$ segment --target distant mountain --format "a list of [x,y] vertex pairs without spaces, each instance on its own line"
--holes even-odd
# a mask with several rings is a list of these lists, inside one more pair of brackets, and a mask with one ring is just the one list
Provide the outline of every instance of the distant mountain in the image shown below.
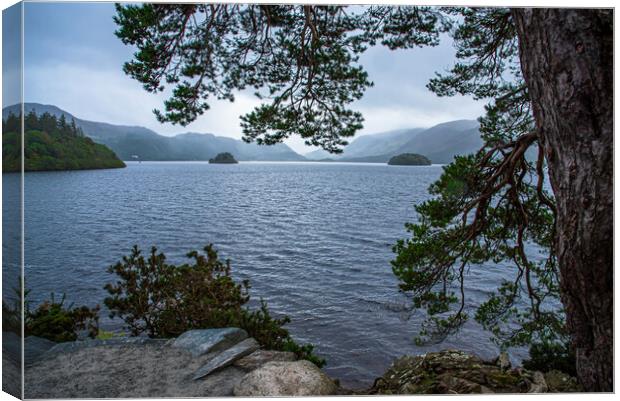
[[[82,128],[85,134],[96,142],[108,146],[123,160],[132,160],[133,156],[138,156],[140,160],[177,161],[207,161],[220,153],[227,152],[232,154],[237,160],[246,161],[301,161],[306,159],[284,144],[279,144],[271,146],[261,146],[253,143],[249,144],[232,138],[200,133],[185,133],[170,137],[161,135],[145,127],[118,125],[101,122],[95,122],[81,119],[55,106],[35,103],[25,103],[24,108],[26,114],[33,109],[38,116],[46,112],[59,117],[64,114],[68,121],[75,120],[78,127]],[[20,105],[13,105],[3,109],[3,119],[11,112],[18,114],[20,110]]]
[[[350,144],[345,147],[343,154],[332,154],[321,149],[310,152],[304,155],[308,160],[321,160],[326,158],[333,159],[340,159],[343,161],[364,161],[369,157],[377,158],[377,155],[390,155],[394,154],[405,144],[414,138],[425,129],[421,128],[413,128],[411,129],[404,129],[360,136],[355,138]],[[385,161],[390,157],[386,156]]]
[[342,154],[335,155],[319,149],[305,155],[306,159],[315,160],[332,159],[336,161],[380,163],[386,163],[391,157],[405,153],[414,153],[422,155],[430,159],[433,163],[440,164],[450,163],[456,155],[462,155],[472,153],[480,149],[482,142],[478,129],[479,123],[474,120],[458,120],[437,125],[427,129],[420,128],[406,129],[362,136],[358,137],[345,147]]
[[423,155],[430,159],[433,163],[440,164],[450,163],[456,155],[462,155],[472,153],[480,149],[483,143],[479,131],[479,123],[474,120],[458,120],[437,125],[422,132],[399,148],[398,153],[415,153]]

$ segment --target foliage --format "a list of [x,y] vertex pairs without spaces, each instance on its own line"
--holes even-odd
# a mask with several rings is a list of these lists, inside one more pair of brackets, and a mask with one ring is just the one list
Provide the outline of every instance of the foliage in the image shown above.
[[87,306],[73,307],[73,305],[65,306],[65,296],[64,294],[59,302],[56,301],[53,292],[50,299],[43,302],[34,310],[30,310],[29,302],[25,301],[25,335],[42,337],[57,342],[75,341],[78,337],[79,330],[88,330],[89,337],[95,338],[99,332],[98,321],[98,317],[99,307],[89,308]]
[[125,322],[132,335],[139,335],[143,333],[155,338],[166,338],[175,337],[190,329],[233,327],[243,328],[263,346],[270,349],[280,350],[289,349],[294,350],[299,357],[308,359],[320,365],[325,362],[313,355],[311,346],[299,346],[294,343],[284,325],[290,321],[288,317],[277,319],[270,315],[266,303],[262,302],[259,310],[251,311],[243,306],[250,300],[248,292],[250,287],[247,280],[237,283],[232,279],[230,261],[221,261],[211,244],[204,248],[205,255],[195,251],[186,254],[193,263],[177,266],[167,263],[165,255],[153,247],[148,257],[143,256],[137,245],[133,247],[131,254],[109,268],[109,272],[116,274],[119,280],[104,287],[110,294],[104,302],[111,312],[111,317],[120,316]]
[[389,160],[387,165],[431,165],[431,160],[422,155],[418,154],[410,153],[406,153],[391,157]]
[[535,370],[544,372],[548,372],[552,370],[558,370],[568,374],[573,377],[577,376],[575,354],[569,344],[536,342],[531,345],[529,351],[530,358],[523,361],[523,368],[534,371]]
[[207,101],[210,96],[233,101],[235,90],[252,90],[259,99],[269,100],[241,118],[244,140],[267,144],[279,142],[293,134],[298,134],[309,144],[339,153],[346,140],[362,127],[362,114],[349,109],[347,105],[361,98],[366,88],[372,85],[364,69],[358,64],[359,56],[369,44],[380,42],[394,48],[437,44],[439,14],[429,8],[409,7],[370,7],[360,14],[341,6],[209,4],[174,5],[168,4],[144,4],[139,5],[118,5],[115,20],[119,27],[116,34],[125,44],[137,47],[135,58],[124,65],[124,71],[151,92],[163,91],[166,85],[173,85],[172,97],[165,102],[164,112],[156,111],[157,118],[162,122],[189,124],[209,108]]
[[[514,273],[513,280],[503,282],[487,301],[478,306],[475,315],[476,320],[493,333],[496,341],[503,347],[540,342],[562,344],[568,341],[563,312],[559,307],[559,286],[556,255],[553,250],[555,207],[551,198],[544,188],[544,154],[536,145],[538,138],[532,119],[527,90],[520,75],[517,40],[510,10],[495,8],[491,9],[448,9],[461,18],[452,34],[456,45],[458,62],[445,76],[439,75],[429,83],[429,88],[441,96],[451,96],[457,93],[492,99],[485,116],[480,119],[484,146],[477,154],[458,158],[445,168],[440,180],[429,187],[434,198],[415,207],[420,217],[418,223],[406,225],[413,237],[398,242],[394,249],[397,254],[392,270],[401,281],[401,289],[412,294],[415,306],[425,308],[430,317],[420,335],[426,340],[437,341],[454,332],[467,319],[465,285],[468,268],[471,264],[481,265],[487,262],[507,263]],[[544,249],[542,260],[533,260],[528,256],[539,252]],[[538,153],[533,162],[530,149]]]
[[[81,128],[77,127],[74,120],[68,123],[63,114],[60,118],[45,112],[38,117],[33,110],[24,117],[25,130],[24,147],[24,171],[70,170],[125,167],[124,163],[116,157],[113,151],[103,145],[94,142],[83,134]],[[21,170],[21,117],[10,113],[3,123],[3,172],[16,172]]]

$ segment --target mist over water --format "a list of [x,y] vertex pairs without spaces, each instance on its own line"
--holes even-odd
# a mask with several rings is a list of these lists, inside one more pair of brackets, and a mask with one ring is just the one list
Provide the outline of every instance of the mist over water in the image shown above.
[[[292,320],[288,327],[297,341],[315,343],[317,353],[327,359],[326,372],[350,387],[370,386],[374,378],[382,374],[395,357],[447,348],[460,348],[491,359],[499,351],[472,318],[459,333],[439,345],[419,347],[412,341],[424,317],[410,309],[406,297],[398,292],[397,281],[391,271],[392,247],[397,240],[407,236],[404,223],[416,220],[413,205],[429,198],[427,187],[441,175],[441,166],[400,167],[375,164],[319,163],[241,163],[237,165],[217,165],[195,162],[130,162],[126,169],[31,173],[25,175],[25,223],[26,283],[35,302],[48,297],[50,293],[66,294],[68,301],[94,306],[107,296],[102,286],[115,278],[105,271],[137,244],[146,252],[154,244],[174,263],[184,262],[188,251],[213,243],[222,257],[231,259],[234,277],[250,279],[252,303],[264,298],[275,315],[288,314]],[[504,277],[510,275],[510,266],[490,265],[470,269],[467,280],[470,308],[482,302]],[[120,319],[110,320],[104,309],[101,324],[109,329],[120,329]],[[516,362],[525,355],[524,350],[515,350],[512,355]],[[18,174],[3,174],[3,180],[19,180]]]

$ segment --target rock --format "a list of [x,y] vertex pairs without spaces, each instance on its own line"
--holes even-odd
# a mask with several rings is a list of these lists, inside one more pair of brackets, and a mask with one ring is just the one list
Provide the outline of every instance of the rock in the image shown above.
[[222,351],[216,355],[208,362],[197,370],[193,376],[193,380],[197,380],[202,378],[217,370],[230,365],[238,359],[250,354],[257,350],[259,345],[254,338],[248,338],[228,349]]
[[580,386],[575,378],[570,376],[567,374],[557,370],[552,370],[544,374],[544,377],[548,387],[548,392],[557,392],[561,393],[566,392],[582,392],[583,388]]
[[191,330],[184,333],[171,342],[172,348],[180,348],[189,351],[192,355],[196,357],[210,352],[214,352],[229,348],[234,345],[248,337],[247,331],[237,328],[222,328],[218,329],[207,329]]
[[263,350],[257,350],[257,351],[234,362],[235,366],[248,371],[254,370],[268,362],[277,361],[295,361],[296,357],[294,353],[290,352]]
[[53,341],[44,338],[33,336],[27,336],[24,341],[24,359],[26,365],[30,365],[36,361],[39,357],[52,348],[58,344]]
[[530,393],[544,393],[548,392],[548,386],[545,379],[544,375],[539,371],[535,371],[532,375],[532,383],[529,390],[527,391]]
[[337,385],[315,365],[306,360],[291,362],[269,362],[245,375],[238,384],[234,387],[234,395],[247,397],[262,396],[268,396],[272,397],[281,396],[312,396],[331,395],[337,392]]
[[509,355],[505,352],[501,352],[498,357],[497,360],[496,365],[503,371],[505,371],[511,368],[511,364]]
[[527,391],[531,387],[529,377],[514,370],[503,371],[496,361],[490,362],[460,351],[447,350],[418,356],[407,356],[397,359],[381,378],[378,378],[373,386],[369,391],[370,394],[433,394],[437,393],[452,394],[485,393],[514,393]]
[[145,337],[131,337],[127,338],[116,338],[103,340],[99,339],[91,339],[80,341],[58,343],[37,358],[36,360],[52,358],[59,354],[66,354],[76,352],[85,349],[97,347],[107,347],[148,346],[163,346],[170,340],[162,339],[156,339]]

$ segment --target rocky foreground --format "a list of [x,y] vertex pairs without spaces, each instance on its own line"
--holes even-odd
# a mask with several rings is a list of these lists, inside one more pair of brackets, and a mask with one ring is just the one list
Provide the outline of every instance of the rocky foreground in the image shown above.
[[296,359],[294,353],[263,350],[244,330],[233,328],[188,331],[176,339],[166,340],[143,338],[118,338],[107,340],[90,340],[58,344],[35,337],[27,337],[26,344],[25,397],[30,398],[100,398],[244,396],[295,396],[351,394],[507,393],[530,392],[563,392],[580,390],[573,378],[558,372],[531,372],[518,368],[512,368],[507,358],[502,356],[495,361],[484,361],[474,356],[451,350],[412,357],[407,356],[397,360],[382,377],[377,379],[372,388],[361,391],[343,389],[311,362]]

